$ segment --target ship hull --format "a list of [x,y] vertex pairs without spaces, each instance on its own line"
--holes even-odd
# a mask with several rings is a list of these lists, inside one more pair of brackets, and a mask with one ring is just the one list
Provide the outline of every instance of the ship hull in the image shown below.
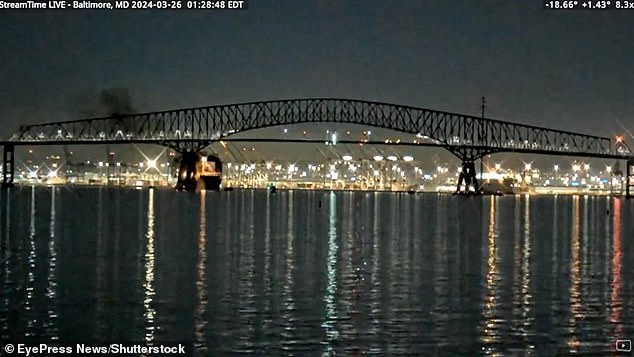
[[218,191],[220,190],[221,182],[221,177],[219,176],[201,176],[199,180],[201,184],[201,189],[208,190],[213,190]]

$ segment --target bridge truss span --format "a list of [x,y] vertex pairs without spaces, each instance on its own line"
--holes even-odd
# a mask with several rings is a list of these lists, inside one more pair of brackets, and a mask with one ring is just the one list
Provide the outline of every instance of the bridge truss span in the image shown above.
[[58,142],[62,144],[133,143],[158,143],[180,150],[196,150],[235,133],[274,126],[304,123],[346,123],[393,130],[425,137],[450,151],[463,160],[475,160],[485,155],[498,152],[537,152],[547,154],[597,156],[619,155],[610,138],[582,134],[435,110],[369,101],[345,99],[318,98],[268,101],[222,105],[166,111],[22,126],[9,140],[17,144],[32,144]]

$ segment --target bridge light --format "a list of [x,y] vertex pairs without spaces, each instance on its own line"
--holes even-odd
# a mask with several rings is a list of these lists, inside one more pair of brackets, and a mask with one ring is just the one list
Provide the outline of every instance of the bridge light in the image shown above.
[[404,161],[409,162],[413,161],[415,159],[411,156],[407,155],[408,156],[404,156],[403,159]]
[[350,161],[352,160],[352,156],[348,155],[345,155],[341,158],[345,161]]
[[374,160],[377,161],[381,161],[383,160],[383,156],[379,155],[375,155],[377,156],[374,156]]

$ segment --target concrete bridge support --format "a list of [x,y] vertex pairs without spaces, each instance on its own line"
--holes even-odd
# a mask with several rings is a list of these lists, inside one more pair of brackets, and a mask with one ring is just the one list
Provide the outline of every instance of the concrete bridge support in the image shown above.
[[[476,171],[475,164],[473,160],[464,160],[462,164],[462,169],[460,173],[457,186],[456,193],[469,193],[472,186],[475,194],[480,194],[480,189],[479,184],[476,175]],[[462,186],[464,181],[464,191],[461,191]]]
[[15,147],[12,145],[5,145],[4,148],[3,158],[2,185],[3,188],[12,187],[14,183],[15,163]]
[[212,154],[208,156],[203,153],[191,150],[182,151],[182,153],[177,180],[176,189],[188,191],[213,190],[220,190],[222,171],[222,164],[220,159]]

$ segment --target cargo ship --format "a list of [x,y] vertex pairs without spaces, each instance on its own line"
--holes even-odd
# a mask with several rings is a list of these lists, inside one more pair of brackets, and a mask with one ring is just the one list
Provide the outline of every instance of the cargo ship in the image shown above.
[[222,174],[222,163],[220,159],[213,155],[208,155],[201,153],[188,152],[177,158],[173,161],[173,176],[178,179],[176,189],[189,191],[212,190],[220,190]]
[[214,190],[218,191],[220,188],[222,177],[222,163],[219,158],[212,155],[207,156],[203,155],[201,157],[201,166],[199,180],[199,187],[202,185],[201,189],[210,190]]

